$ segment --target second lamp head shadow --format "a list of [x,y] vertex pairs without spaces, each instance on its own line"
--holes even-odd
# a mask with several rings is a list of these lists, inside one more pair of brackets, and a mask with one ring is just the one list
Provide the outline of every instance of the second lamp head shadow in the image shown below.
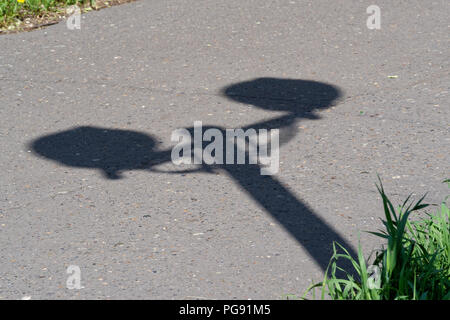
[[106,179],[121,179],[120,172],[127,170],[146,169],[152,161],[165,157],[164,161],[168,161],[166,154],[156,151],[156,147],[155,138],[145,133],[128,130],[113,129],[89,126],[81,126],[50,134],[39,138],[31,142],[30,146],[34,153],[40,156],[67,166],[78,168],[100,169]]
[[273,78],[268,77],[264,78],[259,78],[230,85],[222,89],[222,94],[229,99],[238,102],[255,106],[270,111],[287,111],[298,117],[316,110],[326,108],[332,105],[341,95],[341,91],[335,86],[321,82],[306,80]]

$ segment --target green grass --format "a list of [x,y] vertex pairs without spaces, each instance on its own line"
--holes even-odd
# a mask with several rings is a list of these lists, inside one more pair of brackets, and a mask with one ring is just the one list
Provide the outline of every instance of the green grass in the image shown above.
[[76,4],[84,4],[89,2],[92,6],[94,0],[25,0],[24,3],[20,3],[16,0],[0,0],[0,28],[5,28],[16,25],[25,19],[31,17],[39,17],[46,13],[55,12],[64,7]]
[[[361,246],[358,247],[358,257],[351,257],[347,250],[337,243],[333,243],[333,255],[322,282],[313,285],[305,292],[303,299],[310,293],[315,299],[315,291],[319,289],[321,299],[330,298],[334,300],[450,300],[450,210],[444,201],[438,210],[432,214],[426,213],[425,217],[418,220],[411,220],[411,214],[423,209],[429,205],[422,204],[423,197],[413,205],[409,197],[396,210],[386,195],[381,182],[377,187],[383,202],[385,220],[382,220],[385,229],[370,233],[382,238],[387,242],[386,247],[378,251],[372,261],[370,266],[364,258]],[[345,270],[337,265],[341,258],[350,262],[353,270]]]

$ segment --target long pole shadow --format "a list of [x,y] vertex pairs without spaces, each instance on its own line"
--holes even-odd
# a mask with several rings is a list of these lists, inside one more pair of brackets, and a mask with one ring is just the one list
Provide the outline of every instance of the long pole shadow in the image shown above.
[[[210,165],[203,164],[199,169],[174,172],[175,174],[197,172],[213,173],[222,170],[235,182],[254,200],[267,212],[283,226],[296,241],[302,245],[318,266],[325,272],[332,254],[332,241],[335,241],[347,248],[352,257],[356,257],[355,253],[350,243],[343,237],[334,228],[300,200],[277,179],[275,175],[261,175],[261,165],[218,164]],[[263,128],[271,128],[269,124],[280,124],[278,120],[272,119],[265,123],[257,123]],[[202,129],[202,134],[209,129],[219,129],[224,137],[227,135],[225,129],[216,127],[204,126]],[[286,138],[294,135],[288,130],[284,130],[284,135],[280,137],[285,143],[289,140]],[[194,133],[194,128],[192,127],[187,129],[193,137]],[[244,130],[257,127],[256,126],[249,126],[242,129]],[[247,150],[245,158],[249,158]],[[204,142],[203,150],[207,144]],[[224,147],[223,154],[227,151]]]
[[[236,165],[227,165],[223,167],[232,178],[242,186],[244,190],[268,212],[305,248],[322,270],[326,270],[332,250],[331,242],[335,241],[347,248],[350,254],[356,258],[356,254],[351,245],[330,225],[299,200],[273,176],[261,176],[260,167],[253,165],[242,166]],[[285,115],[262,122],[248,125],[243,129],[280,129],[280,145],[286,144],[295,137],[298,131],[298,122],[302,119],[320,119],[313,111],[330,107],[342,94],[337,87],[320,82],[292,79],[260,78],[231,85],[222,90],[223,95],[229,99],[244,104],[249,104],[270,111],[283,111]]]
[[[352,249],[351,245],[331,226],[314,212],[276,179],[272,176],[261,176],[259,166],[253,166],[246,169],[244,174],[239,166],[227,166],[226,171],[237,183],[273,217],[298,241],[321,268],[324,271],[327,267],[332,250],[331,241],[336,241],[347,248]],[[353,257],[355,253],[350,250]]]
[[[171,150],[158,150],[155,143],[156,139],[149,135],[135,131],[92,127],[77,127],[68,130],[41,137],[31,142],[31,148],[39,156],[73,167],[100,169],[107,179],[121,179],[121,171],[134,170],[159,171],[155,166],[172,161]],[[217,170],[224,170],[236,182],[266,211],[272,215],[306,250],[323,271],[327,268],[332,249],[331,242],[335,241],[346,247],[352,256],[356,255],[350,244],[330,225],[299,200],[274,176],[261,176],[261,165],[238,165],[234,164],[210,165],[203,163],[199,169],[182,171],[168,172],[174,174],[193,172],[213,172]],[[222,92],[225,97],[239,103],[248,104],[270,111],[283,111],[284,115],[269,120],[248,125],[244,129],[279,129],[281,146],[297,135],[298,120],[303,119],[319,119],[313,111],[329,107],[340,95],[339,89],[331,85],[313,81],[290,79],[260,78],[225,87]],[[225,129],[214,127],[220,130],[225,136]],[[194,127],[187,130],[194,133]]]

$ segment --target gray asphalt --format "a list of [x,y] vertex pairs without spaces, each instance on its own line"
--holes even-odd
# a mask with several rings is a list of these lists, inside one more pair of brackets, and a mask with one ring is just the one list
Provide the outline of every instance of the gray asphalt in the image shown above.
[[[411,192],[417,197],[428,191],[427,202],[439,204],[450,191],[442,181],[450,176],[449,87],[449,23],[450,9],[448,1],[254,1],[177,1],[143,0],[82,15],[81,30],[68,30],[64,22],[41,30],[0,36],[0,298],[5,299],[198,299],[280,299],[286,294],[301,294],[314,281],[320,281],[334,239],[356,250],[360,233],[362,247],[369,253],[381,242],[363,231],[381,228],[382,206],[374,184],[379,174],[389,195],[398,204]],[[205,128],[281,128],[280,171],[276,175],[262,177],[256,166],[200,166],[183,173],[166,157],[172,146],[171,132],[178,128],[192,128],[194,121],[202,121]],[[373,3],[381,8],[381,30],[368,30],[366,8]],[[69,290],[66,286],[68,265],[80,266],[82,288]],[[297,106],[293,91],[315,107]],[[111,162],[88,158],[96,155],[112,157]],[[317,99],[317,92],[337,93]],[[296,88],[313,90],[299,94]],[[113,151],[99,151],[105,145]]]

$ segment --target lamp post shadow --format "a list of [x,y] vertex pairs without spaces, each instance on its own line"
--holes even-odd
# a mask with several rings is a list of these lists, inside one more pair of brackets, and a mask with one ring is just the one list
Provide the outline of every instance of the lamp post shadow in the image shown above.
[[[108,180],[121,179],[121,171],[134,170],[158,171],[156,166],[171,161],[171,150],[158,150],[155,143],[156,139],[147,134],[129,130],[110,129],[90,126],[85,126],[70,129],[41,137],[30,143],[31,149],[39,156],[73,167],[99,169]],[[350,244],[329,224],[322,218],[316,214],[281,183],[275,176],[261,175],[261,165],[218,164],[210,165],[204,163],[194,170],[167,172],[173,174],[196,172],[215,172],[222,169],[252,198],[287,230],[305,249],[323,271],[327,268],[332,249],[331,242],[335,241],[346,247],[352,256],[356,255]],[[314,112],[331,106],[341,95],[340,90],[332,85],[314,81],[291,79],[259,78],[253,80],[234,84],[223,89],[222,94],[228,99],[245,104],[249,104],[268,111],[283,111],[284,115],[265,121],[251,124],[241,129],[280,129],[280,145],[287,143],[297,134],[300,119],[320,119]],[[213,127],[220,130],[225,136],[225,128]],[[186,129],[193,134],[194,128]],[[203,127],[204,131],[213,126]]]

